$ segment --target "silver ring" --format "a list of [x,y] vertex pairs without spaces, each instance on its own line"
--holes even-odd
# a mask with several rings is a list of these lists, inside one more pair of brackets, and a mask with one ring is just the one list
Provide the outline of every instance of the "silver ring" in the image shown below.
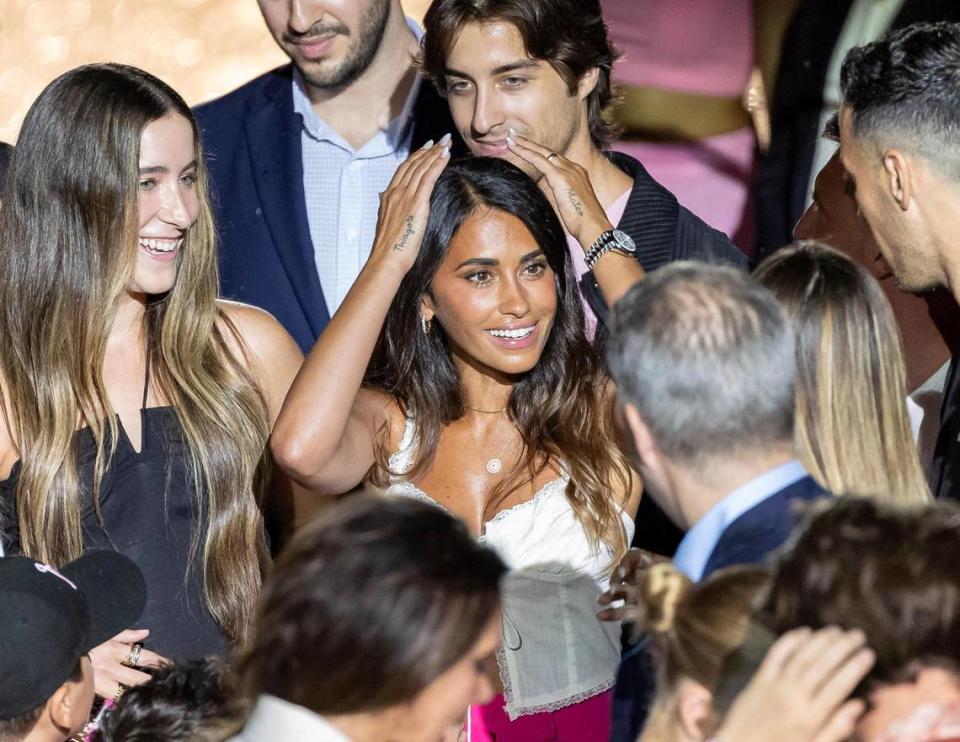
[[551,159],[555,157],[559,157],[559,154],[555,152],[551,152],[546,158],[547,162],[551,161]]

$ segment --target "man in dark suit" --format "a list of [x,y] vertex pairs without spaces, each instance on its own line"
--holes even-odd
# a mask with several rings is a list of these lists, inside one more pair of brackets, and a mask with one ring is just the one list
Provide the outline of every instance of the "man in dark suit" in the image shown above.
[[410,60],[418,48],[418,27],[403,15],[400,0],[354,0],[349,3],[314,0],[295,3],[259,0],[267,26],[292,63],[261,76],[221,98],[197,108],[221,245],[221,287],[223,295],[265,308],[277,317],[304,351],[308,351],[353,282],[369,251],[377,221],[378,196],[387,186],[398,164],[415,148],[452,130],[447,109],[430,85],[421,83]]
[[[788,538],[795,523],[797,505],[826,495],[794,456],[794,410],[795,344],[792,326],[774,296],[744,273],[726,267],[686,262],[666,266],[632,288],[615,306],[607,360],[617,386],[621,420],[634,449],[634,464],[644,483],[645,491],[685,533],[674,557],[674,564],[695,582],[724,566],[761,563]],[[614,696],[614,741],[635,740],[653,693],[653,671],[643,642],[625,655]],[[630,619],[630,604],[623,608],[601,611],[602,619]],[[604,599],[629,597],[629,588],[616,584]]]
[[[616,384],[622,423],[634,447],[634,465],[644,482],[645,492],[685,533],[673,559],[675,565],[695,582],[724,566],[761,563],[788,538],[797,518],[796,506],[826,494],[794,457],[794,382],[796,367],[794,333],[785,312],[771,293],[742,272],[723,267],[686,262],[665,266],[634,287],[616,304],[607,359]],[[614,696],[614,742],[636,739],[653,695],[654,675],[644,641],[624,656]],[[631,619],[630,596],[638,550],[632,550],[623,566],[628,574],[618,578],[601,602],[626,597],[625,607],[600,611],[603,619]]]
[[[824,163],[814,164],[814,155],[823,125],[823,111],[839,101],[838,78],[830,70],[836,70],[845,53],[853,45],[873,40],[889,29],[898,29],[919,21],[960,20],[960,3],[937,0],[905,0],[901,2],[870,0],[804,0],[796,12],[785,37],[771,108],[772,137],[769,151],[760,158],[755,187],[755,205],[757,216],[758,259],[789,243],[793,227],[807,207],[813,177]],[[863,30],[874,32],[865,38]]]
[[616,307],[609,352],[609,361],[645,490],[686,533],[674,557],[674,564],[696,582],[724,565],[758,563],[787,538],[794,523],[793,503],[821,497],[824,493],[794,457],[794,409],[795,345],[792,327],[774,296],[746,275],[725,267],[683,263],[664,267],[630,290]]

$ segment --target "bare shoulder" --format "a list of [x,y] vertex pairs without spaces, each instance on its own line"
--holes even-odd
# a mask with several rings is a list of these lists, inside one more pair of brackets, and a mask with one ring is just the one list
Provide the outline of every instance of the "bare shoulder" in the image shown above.
[[257,380],[267,399],[272,421],[276,418],[286,394],[303,361],[303,354],[288,332],[269,312],[253,306],[236,302],[220,300],[218,305],[223,314],[221,330],[226,343],[236,359],[247,367]]
[[[251,305],[233,301],[219,300],[217,304],[245,345],[261,360],[268,359],[275,353],[293,354],[302,358],[302,353],[285,328],[267,311]],[[224,334],[229,343],[235,343],[237,338],[230,328],[222,328],[227,330]]]

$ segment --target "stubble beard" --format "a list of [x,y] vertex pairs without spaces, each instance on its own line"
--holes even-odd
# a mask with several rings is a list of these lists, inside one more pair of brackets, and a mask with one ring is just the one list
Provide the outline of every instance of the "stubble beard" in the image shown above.
[[376,55],[382,43],[390,16],[390,0],[381,0],[372,5],[361,18],[354,47],[348,51],[344,60],[334,68],[324,71],[319,64],[316,70],[305,69],[301,64],[296,64],[308,85],[326,92],[334,92],[348,87],[366,72]]

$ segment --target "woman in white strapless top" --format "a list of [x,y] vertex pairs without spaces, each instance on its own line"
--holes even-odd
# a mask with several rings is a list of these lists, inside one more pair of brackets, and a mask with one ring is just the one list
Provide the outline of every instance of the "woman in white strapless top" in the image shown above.
[[[448,166],[448,145],[443,142],[413,154],[400,168],[382,199],[376,242],[358,280],[310,354],[287,399],[272,438],[275,458],[297,481],[320,493],[342,493],[367,480],[392,495],[423,499],[463,519],[478,538],[497,550],[511,569],[503,590],[503,642],[497,658],[504,696],[472,712],[468,724],[473,742],[552,739],[558,728],[578,741],[606,740],[609,733],[609,695],[619,662],[619,624],[599,622],[596,602],[632,536],[641,485],[616,443],[612,422],[612,387],[584,333],[582,306],[563,227],[588,248],[609,226],[585,175],[555,156],[549,186],[564,195],[563,226],[540,187],[519,169],[501,160],[478,158]],[[617,287],[618,260],[634,260],[612,252],[598,259],[595,269],[615,278],[602,285]]]

